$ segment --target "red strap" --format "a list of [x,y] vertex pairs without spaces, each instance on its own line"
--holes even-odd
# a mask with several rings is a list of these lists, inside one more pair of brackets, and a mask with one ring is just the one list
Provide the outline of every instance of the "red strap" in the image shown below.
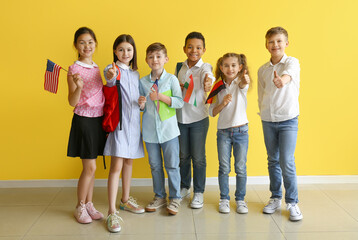
[[116,80],[120,80],[121,74],[119,67],[116,65],[115,65],[118,71],[118,75],[116,79]]

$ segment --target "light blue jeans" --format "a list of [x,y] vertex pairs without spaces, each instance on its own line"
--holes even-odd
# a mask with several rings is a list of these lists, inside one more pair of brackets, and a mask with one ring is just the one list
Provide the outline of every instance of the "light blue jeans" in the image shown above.
[[298,122],[298,118],[296,117],[287,121],[277,122],[268,122],[262,121],[264,137],[268,158],[268,167],[270,182],[270,190],[272,194],[271,198],[282,198],[282,191],[281,186],[283,177],[283,183],[286,191],[285,196],[285,203],[298,203],[298,199],[297,180],[294,154],[297,140]]
[[157,143],[151,143],[145,142],[147,151],[148,152],[149,162],[151,169],[153,184],[153,190],[156,197],[161,198],[166,198],[165,183],[164,173],[163,168],[163,164],[162,151],[163,153],[164,161],[164,165],[168,176],[169,190],[169,199],[176,199],[181,198],[180,193],[180,181],[179,158],[179,142],[178,137],[161,144]]
[[207,134],[209,126],[209,119],[208,117],[204,119],[190,124],[184,124],[178,123],[180,131],[179,141],[180,145],[180,164],[181,184],[181,188],[185,188],[189,189],[191,184],[191,163],[193,163],[193,184],[195,193],[203,193],[205,189],[206,177],[206,159],[205,146]]
[[217,144],[219,163],[219,170],[218,174],[220,191],[220,199],[226,199],[230,200],[229,191],[229,174],[231,171],[231,152],[233,148],[233,154],[235,161],[236,184],[235,199],[236,201],[240,200],[244,200],[246,193],[246,189],[247,175],[246,168],[248,145],[249,138],[248,133],[248,125],[243,125],[245,126],[235,128],[221,129],[217,130]]

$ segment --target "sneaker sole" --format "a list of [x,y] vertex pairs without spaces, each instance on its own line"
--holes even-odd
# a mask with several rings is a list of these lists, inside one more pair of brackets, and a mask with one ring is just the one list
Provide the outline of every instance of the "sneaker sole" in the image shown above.
[[192,205],[191,203],[190,207],[194,209],[199,209],[203,207],[203,204],[199,205]]
[[278,208],[274,209],[269,209],[267,210],[263,209],[263,213],[267,214],[271,214],[276,213],[274,212],[282,207],[280,205]]
[[167,208],[168,213],[172,215],[175,215],[179,212],[175,211],[171,210],[172,209]]
[[121,207],[120,205],[119,209],[120,207],[120,210],[128,211],[136,214],[140,214],[145,212],[145,210],[144,209],[140,210],[135,211],[137,210],[126,209],[125,207]]
[[163,207],[168,203],[164,203],[164,204],[159,206],[155,208],[150,208],[146,207],[145,210],[147,212],[154,212],[158,209]]
[[303,219],[302,213],[300,216],[292,217],[290,216],[289,220],[291,221],[295,221],[293,222],[298,221],[299,221]]

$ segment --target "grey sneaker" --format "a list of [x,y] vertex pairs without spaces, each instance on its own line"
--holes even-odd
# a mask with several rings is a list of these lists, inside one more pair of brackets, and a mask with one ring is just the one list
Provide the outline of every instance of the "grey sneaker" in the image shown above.
[[203,207],[203,193],[194,193],[194,195],[190,205],[190,207],[194,209],[198,209]]
[[298,221],[303,219],[303,216],[297,204],[289,203],[287,205],[287,210],[289,210],[290,214],[289,220],[290,219],[292,221]]
[[281,207],[281,199],[273,198],[272,197],[269,201],[269,202],[263,209],[263,213],[270,214],[274,213],[275,211]]
[[176,215],[178,213],[180,205],[181,199],[171,199],[169,205],[167,207],[167,211],[172,215]]
[[181,188],[180,194],[182,199],[183,198],[190,196],[190,189],[185,188]]
[[163,207],[167,203],[166,199],[160,198],[155,197],[145,208],[145,211],[150,212],[154,212],[159,208]]
[[236,201],[237,207],[236,209],[237,213],[241,214],[245,214],[248,213],[248,208],[245,202],[246,201],[238,200],[240,201]]
[[230,201],[227,199],[220,199],[219,206],[219,212],[222,213],[230,213]]

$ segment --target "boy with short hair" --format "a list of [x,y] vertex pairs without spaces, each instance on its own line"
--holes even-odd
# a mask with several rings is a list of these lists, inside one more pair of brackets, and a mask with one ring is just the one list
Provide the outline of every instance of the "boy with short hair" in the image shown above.
[[198,32],[190,32],[185,39],[185,44],[183,49],[188,59],[181,63],[177,63],[176,74],[182,87],[182,92],[184,101],[184,105],[182,109],[177,110],[178,122],[180,133],[179,139],[180,145],[180,162],[181,184],[181,196],[185,197],[190,195],[191,175],[193,165],[193,178],[194,194],[190,204],[191,208],[197,209],[202,208],[204,203],[203,194],[205,190],[206,176],[206,158],[205,147],[207,134],[209,126],[208,107],[205,103],[207,96],[207,92],[210,92],[212,84],[215,79],[212,73],[212,66],[208,63],[203,62],[202,57],[206,50],[204,36]]
[[140,79],[140,83],[139,90],[141,95],[138,102],[142,111],[144,110],[142,118],[142,129],[143,139],[146,145],[151,169],[153,184],[153,188],[155,196],[152,202],[144,209],[148,212],[153,212],[167,203],[166,199],[165,182],[163,168],[163,163],[161,151],[163,151],[164,165],[168,176],[169,188],[169,198],[170,202],[167,207],[167,211],[174,216],[178,212],[181,200],[180,191],[179,151],[179,142],[178,138],[179,134],[175,109],[183,107],[183,101],[179,82],[175,76],[166,72],[163,65],[168,62],[167,50],[163,44],[159,43],[154,43],[147,47],[146,56],[146,62],[152,70],[150,74]]
[[271,214],[281,207],[282,192],[281,187],[282,177],[286,192],[285,195],[285,201],[290,214],[290,221],[296,221],[301,220],[303,216],[298,206],[298,196],[296,171],[294,154],[297,140],[299,105],[298,98],[299,94],[300,74],[300,68],[299,61],[293,57],[289,57],[285,54],[285,50],[289,43],[287,31],[281,27],[275,27],[268,30],[266,34],[266,47],[271,55],[271,60],[258,69],[258,100],[263,129],[264,137],[268,158],[268,166],[270,181],[270,190],[272,194],[269,202],[263,209],[264,213]]

